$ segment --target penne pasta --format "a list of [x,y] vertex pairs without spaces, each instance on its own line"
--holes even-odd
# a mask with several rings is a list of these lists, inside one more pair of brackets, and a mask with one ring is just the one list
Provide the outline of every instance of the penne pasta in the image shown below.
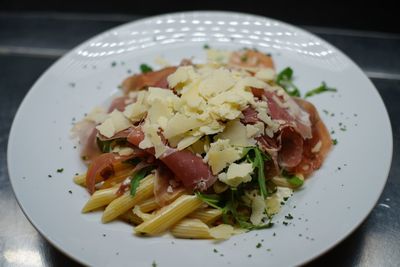
[[127,211],[118,217],[125,221],[131,224],[136,225],[137,225],[143,222],[143,220],[138,216],[131,211]]
[[106,223],[113,220],[122,214],[133,208],[137,204],[153,195],[154,184],[153,179],[154,181],[154,175],[150,174],[141,181],[139,187],[137,188],[135,196],[130,196],[130,192],[126,192],[121,196],[112,201],[106,208],[103,214],[102,219],[102,223]]
[[152,198],[147,199],[142,202],[138,204],[140,208],[141,211],[146,213],[157,209],[160,208],[160,207],[157,202],[156,202],[154,197],[150,197]]
[[104,189],[96,191],[90,198],[83,208],[82,211],[84,213],[88,212],[107,205],[112,202],[112,201],[118,197],[117,192],[119,188],[119,186],[118,185],[111,188]]
[[[287,178],[276,176],[272,178],[273,183],[277,185],[277,186],[286,187],[293,189],[299,188],[298,187],[289,183]],[[301,174],[297,174],[296,176],[300,178],[300,179],[304,181],[304,176]]]
[[214,222],[222,216],[222,211],[218,209],[212,208],[206,208],[204,209],[199,209],[188,215],[188,218],[197,219],[198,219],[207,224],[210,224]]
[[74,176],[73,181],[77,184],[81,186],[86,186],[86,173],[82,174],[80,174],[76,176]]
[[191,213],[203,205],[202,201],[194,195],[182,195],[173,202],[160,210],[153,218],[149,220],[144,222],[136,227],[135,228],[136,233],[144,233],[152,235],[156,235],[161,233],[168,229],[172,226]]
[[209,232],[209,228],[205,223],[198,219],[189,218],[185,218],[173,226],[170,230],[171,234],[176,237],[181,238],[185,238],[206,239],[211,239],[212,237]]

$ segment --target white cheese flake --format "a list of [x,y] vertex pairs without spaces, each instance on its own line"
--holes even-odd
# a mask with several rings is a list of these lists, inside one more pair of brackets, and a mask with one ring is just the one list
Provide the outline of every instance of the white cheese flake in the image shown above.
[[266,81],[271,81],[275,79],[275,74],[276,76],[275,70],[274,70],[270,68],[262,68],[264,69],[260,69],[257,73],[256,71],[255,77],[259,79],[268,82]]
[[217,135],[217,138],[230,140],[230,143],[235,146],[240,146],[244,147],[252,145],[249,141],[247,137],[247,133],[246,126],[241,123],[240,120],[236,119],[237,120],[230,121],[227,123],[225,128],[223,132]]
[[96,127],[99,130],[100,134],[104,135],[106,137],[111,138],[115,133],[119,132],[128,128],[132,125],[128,119],[123,115],[123,113],[115,109],[112,113],[108,114],[107,118],[103,123]]
[[229,140],[224,139],[220,139],[215,142],[210,144],[210,148],[205,158],[205,159],[211,167],[213,174],[216,174],[222,171],[226,167],[240,158],[242,154],[242,148],[232,146],[229,142]]
[[252,180],[251,175],[253,172],[253,167],[251,163],[241,163],[239,164],[233,163],[231,164],[230,164],[226,173],[221,173],[218,175],[218,179],[222,182],[232,187],[236,187],[242,183],[246,183]]

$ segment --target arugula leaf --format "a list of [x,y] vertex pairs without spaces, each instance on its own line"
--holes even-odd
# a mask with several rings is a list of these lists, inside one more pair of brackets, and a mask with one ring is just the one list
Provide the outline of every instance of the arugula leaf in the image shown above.
[[144,168],[140,170],[139,171],[134,173],[131,179],[131,182],[130,193],[132,197],[135,196],[136,192],[137,189],[139,185],[141,180],[147,176],[147,174],[152,170],[149,168]]
[[305,98],[309,97],[325,92],[337,92],[337,89],[335,88],[328,87],[325,82],[321,82],[323,83],[318,87],[311,90],[307,92],[306,93],[304,97]]
[[288,183],[289,183],[295,187],[300,187],[304,184],[304,180],[295,175],[289,173],[285,170],[283,170],[281,174],[282,176],[283,177],[287,179]]
[[284,69],[277,75],[276,82],[279,85],[291,96],[300,97],[301,95],[299,90],[295,84],[294,86],[293,79],[293,70],[289,67],[288,67]]
[[152,72],[153,70],[150,66],[144,63],[140,65],[140,69],[142,73]]
[[265,229],[270,228],[275,224],[270,221],[267,223],[266,224],[254,225],[248,222],[244,221],[238,221],[240,227],[245,229],[252,230]]
[[107,153],[111,152],[112,148],[111,145],[113,140],[109,140],[103,141],[98,138],[97,139],[96,141],[99,148],[101,152],[106,153]]
[[253,168],[257,169],[257,180],[259,185],[260,191],[262,197],[265,198],[268,196],[268,192],[267,192],[265,176],[264,167],[264,162],[271,159],[270,158],[270,157],[263,152],[257,147],[245,147],[243,151],[243,157],[246,157],[247,160],[253,164]]
[[288,182],[292,185],[296,187],[301,187],[303,185],[304,181],[298,177],[296,176],[292,176],[288,178]]
[[200,192],[196,191],[198,192],[195,192],[196,196],[201,200],[210,206],[219,209],[223,209],[219,206],[218,205],[220,201],[221,200],[219,195],[213,194],[204,194]]

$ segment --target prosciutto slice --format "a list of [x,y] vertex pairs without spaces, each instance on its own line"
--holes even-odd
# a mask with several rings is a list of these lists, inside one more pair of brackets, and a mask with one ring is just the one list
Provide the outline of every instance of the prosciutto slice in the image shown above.
[[287,169],[293,173],[301,173],[306,176],[311,174],[315,170],[320,168],[323,162],[327,156],[332,146],[331,137],[326,127],[320,118],[318,113],[314,105],[307,101],[300,99],[296,99],[296,102],[305,110],[310,114],[310,118],[312,125],[312,138],[304,141],[302,156],[301,162],[297,166]]
[[261,98],[267,101],[269,110],[269,114],[273,120],[278,120],[283,121],[282,127],[291,126],[305,139],[312,137],[311,124],[310,120],[309,115],[293,98],[289,98],[284,102],[289,108],[283,107],[283,99],[274,92],[268,90],[252,88],[253,95],[259,98]]
[[177,67],[166,67],[166,68],[156,71],[140,74],[136,74],[129,77],[123,81],[122,86],[125,93],[142,89],[146,87],[158,87],[167,89],[168,87],[167,77],[176,71]]
[[162,207],[170,203],[174,200],[185,191],[185,189],[180,182],[174,179],[174,174],[167,168],[161,164],[160,164],[156,171],[154,183],[154,194],[156,202]]
[[[208,164],[204,163],[202,159],[191,152],[187,150],[178,150],[170,147],[159,159],[170,169],[177,179],[183,183],[184,187],[190,190],[196,190],[205,191],[216,181],[217,177],[213,175]],[[127,140],[137,147],[144,138],[144,134],[139,126],[133,129]],[[146,150],[154,154],[154,148],[146,149]]]
[[88,169],[86,176],[86,186],[90,194],[94,194],[96,183],[100,182],[109,178],[114,174],[115,168],[118,164],[122,164],[122,162],[132,158],[139,157],[144,157],[143,150],[137,149],[130,155],[126,156],[121,156],[117,154],[113,153],[106,153],[102,154],[93,160]]

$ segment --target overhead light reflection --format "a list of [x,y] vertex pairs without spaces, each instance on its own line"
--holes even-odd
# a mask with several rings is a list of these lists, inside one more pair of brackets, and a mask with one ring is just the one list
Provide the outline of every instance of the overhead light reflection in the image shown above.
[[3,255],[6,261],[12,265],[16,265],[16,266],[20,265],[33,266],[43,266],[43,262],[41,256],[38,252],[30,250],[17,249],[15,250],[8,250],[4,251]]

